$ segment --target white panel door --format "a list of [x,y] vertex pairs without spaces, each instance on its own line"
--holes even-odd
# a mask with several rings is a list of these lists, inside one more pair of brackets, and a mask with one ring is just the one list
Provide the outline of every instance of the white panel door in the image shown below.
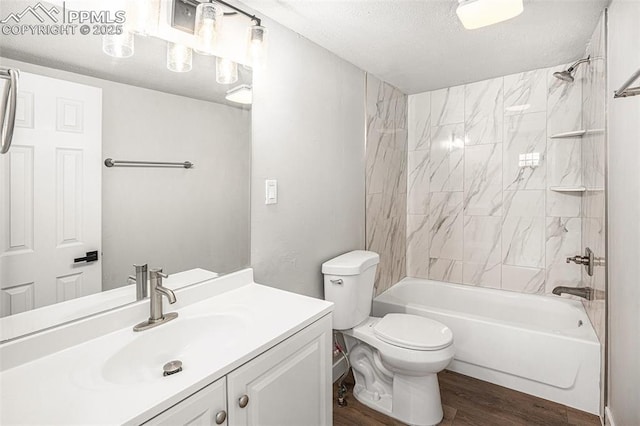
[[211,384],[145,423],[142,425],[149,426],[204,426],[227,425],[226,402],[226,379],[222,378]]
[[0,156],[0,317],[94,293],[101,291],[101,261],[86,263],[74,263],[75,258],[84,257],[86,252],[97,250],[101,258],[101,207],[102,89],[23,72],[20,76],[16,125],[13,143],[9,153]]
[[320,426],[332,424],[331,384],[331,317],[326,316],[315,323],[234,371],[227,376],[229,421],[233,426]]

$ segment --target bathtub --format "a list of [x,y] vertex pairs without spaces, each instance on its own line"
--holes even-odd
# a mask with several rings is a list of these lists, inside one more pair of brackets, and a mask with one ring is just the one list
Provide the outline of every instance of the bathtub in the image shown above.
[[399,312],[419,315],[434,319],[448,326],[454,334],[455,358],[447,369],[599,415],[600,395],[600,344],[581,302],[558,297],[526,294],[412,278],[405,278],[373,300],[373,316],[382,316],[387,313]]

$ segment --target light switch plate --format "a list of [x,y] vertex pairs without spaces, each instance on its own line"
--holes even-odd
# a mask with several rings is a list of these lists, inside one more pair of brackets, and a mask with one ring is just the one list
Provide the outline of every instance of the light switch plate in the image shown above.
[[277,204],[277,180],[265,180],[265,204],[269,205],[270,204]]

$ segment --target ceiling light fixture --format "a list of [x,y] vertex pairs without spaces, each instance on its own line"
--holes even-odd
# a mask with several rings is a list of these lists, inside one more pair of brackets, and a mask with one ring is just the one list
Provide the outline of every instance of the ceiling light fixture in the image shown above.
[[225,98],[230,101],[242,104],[252,104],[252,87],[246,84],[242,84],[227,91]]
[[467,29],[475,29],[495,24],[515,17],[519,15],[523,12],[523,0],[459,0],[459,4],[456,10],[458,16],[463,25]]

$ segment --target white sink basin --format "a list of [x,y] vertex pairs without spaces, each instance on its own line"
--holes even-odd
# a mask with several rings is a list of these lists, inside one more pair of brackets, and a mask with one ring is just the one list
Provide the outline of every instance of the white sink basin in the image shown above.
[[177,360],[182,362],[183,372],[200,366],[219,351],[223,351],[241,338],[245,334],[248,322],[246,316],[240,314],[224,313],[181,317],[151,329],[135,333],[135,339],[110,356],[102,366],[101,374],[104,380],[116,384],[128,384],[167,380],[163,375],[163,367],[167,362]]

